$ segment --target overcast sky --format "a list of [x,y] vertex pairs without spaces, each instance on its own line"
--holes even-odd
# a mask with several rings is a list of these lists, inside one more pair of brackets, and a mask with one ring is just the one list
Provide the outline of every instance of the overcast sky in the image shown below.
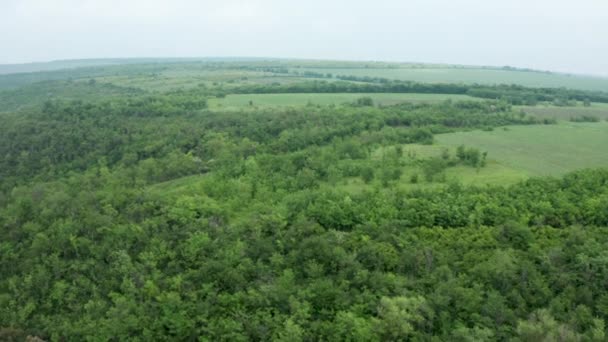
[[526,67],[567,72],[608,75],[608,0],[377,0],[371,1],[349,0],[19,0],[0,0],[0,63],[16,63],[62,59],[115,57],[178,57],[243,56],[402,61]]

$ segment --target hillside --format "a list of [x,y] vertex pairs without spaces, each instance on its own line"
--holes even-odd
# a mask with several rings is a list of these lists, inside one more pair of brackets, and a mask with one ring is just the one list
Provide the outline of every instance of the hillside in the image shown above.
[[[227,341],[491,341],[604,341],[608,313],[608,253],[608,160],[603,148],[608,144],[608,93],[584,78],[567,84],[568,76],[511,70],[458,70],[440,79],[402,80],[425,72],[410,65],[375,63],[374,68],[358,62],[271,60],[177,61],[100,66],[0,76],[0,247],[0,340],[19,341],[35,337],[52,341],[114,340]],[[537,85],[496,85],[506,80],[525,83],[531,74],[539,76]]]

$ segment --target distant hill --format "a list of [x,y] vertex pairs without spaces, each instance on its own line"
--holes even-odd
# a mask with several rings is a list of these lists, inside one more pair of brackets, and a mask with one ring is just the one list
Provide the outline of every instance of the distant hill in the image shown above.
[[[176,80],[180,82],[185,80],[204,79],[200,74],[202,69],[209,71],[230,70],[241,72],[247,70],[274,74],[273,77],[313,77],[330,78],[339,76],[410,81],[426,83],[452,83],[493,85],[498,84],[514,84],[531,87],[567,88],[581,90],[591,90],[608,92],[608,78],[543,71],[505,66],[501,67],[414,63],[402,63],[375,61],[354,61],[286,59],[259,57],[212,57],[207,58],[129,58],[65,60],[37,63],[0,65],[0,89],[11,89],[41,81],[56,80],[84,79],[122,75],[161,74],[172,82],[161,81],[165,84],[169,84]],[[143,85],[133,78],[128,85],[137,87]],[[252,75],[241,75],[246,78]]]
[[231,60],[250,60],[258,58],[239,58],[223,57],[221,58],[119,58],[97,59],[55,60],[57,61],[27,63],[19,64],[0,64],[0,75],[20,73],[28,73],[44,71],[50,71],[88,67],[111,65],[134,64],[159,63],[191,62],[196,61]]
[[50,71],[75,68],[105,65],[122,64],[122,60],[106,59],[94,59],[90,60],[66,60],[46,62],[40,62],[20,64],[0,64],[0,75],[6,74],[27,73],[45,71]]

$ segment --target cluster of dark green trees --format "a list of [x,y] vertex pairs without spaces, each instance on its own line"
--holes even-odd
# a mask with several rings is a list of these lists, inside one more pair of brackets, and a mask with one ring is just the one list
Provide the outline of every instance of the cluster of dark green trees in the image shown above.
[[[605,247],[608,242],[608,170],[586,170],[558,179],[534,179],[508,187],[467,187],[451,183],[426,189],[405,191],[396,186],[404,168],[424,169],[431,161],[408,155],[406,143],[432,143],[434,133],[517,124],[539,124],[536,120],[512,112],[508,104],[496,102],[462,102],[386,107],[352,106],[218,113],[205,110],[205,99],[180,93],[89,102],[49,102],[39,110],[0,115],[0,339],[22,340],[28,335],[56,341],[106,340],[297,341],[328,340],[368,341],[387,340],[438,340],[603,341],[608,313],[608,254]],[[468,146],[436,158],[447,164],[460,163],[479,168],[484,158],[481,147]],[[368,183],[357,191],[336,186],[352,178]]]
[[[484,85],[476,84],[469,85],[461,84],[437,84],[433,85],[408,81],[407,82],[378,77],[342,75],[336,75],[337,79],[346,81],[379,84],[392,92],[424,92],[451,94],[465,94],[470,96],[491,99],[499,99],[507,101],[514,105],[535,105],[541,102],[551,102],[556,105],[561,106],[571,106],[576,105],[576,101],[583,102],[584,106],[589,106],[591,101],[596,102],[608,102],[608,93],[599,91],[594,92],[579,90],[560,88],[531,88],[513,84]],[[525,69],[518,69],[510,68],[506,70],[511,70],[530,71]]]

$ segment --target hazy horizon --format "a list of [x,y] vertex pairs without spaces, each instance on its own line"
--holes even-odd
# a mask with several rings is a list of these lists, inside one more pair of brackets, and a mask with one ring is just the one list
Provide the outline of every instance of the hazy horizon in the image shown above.
[[226,1],[218,2],[185,0],[166,1],[158,0],[104,0],[59,0],[51,2],[40,0],[5,0],[0,5],[0,45],[3,51],[0,55],[0,64],[36,63],[63,60],[132,58],[199,58],[246,57],[446,64],[499,67],[504,66],[586,75],[608,76],[608,23],[604,19],[608,4],[601,0],[583,0],[576,2],[538,0],[533,3],[524,0],[500,1],[463,0],[459,1],[438,0],[422,1],[378,0],[371,7],[368,2],[342,0],[327,2],[315,0],[294,5],[279,0]]

